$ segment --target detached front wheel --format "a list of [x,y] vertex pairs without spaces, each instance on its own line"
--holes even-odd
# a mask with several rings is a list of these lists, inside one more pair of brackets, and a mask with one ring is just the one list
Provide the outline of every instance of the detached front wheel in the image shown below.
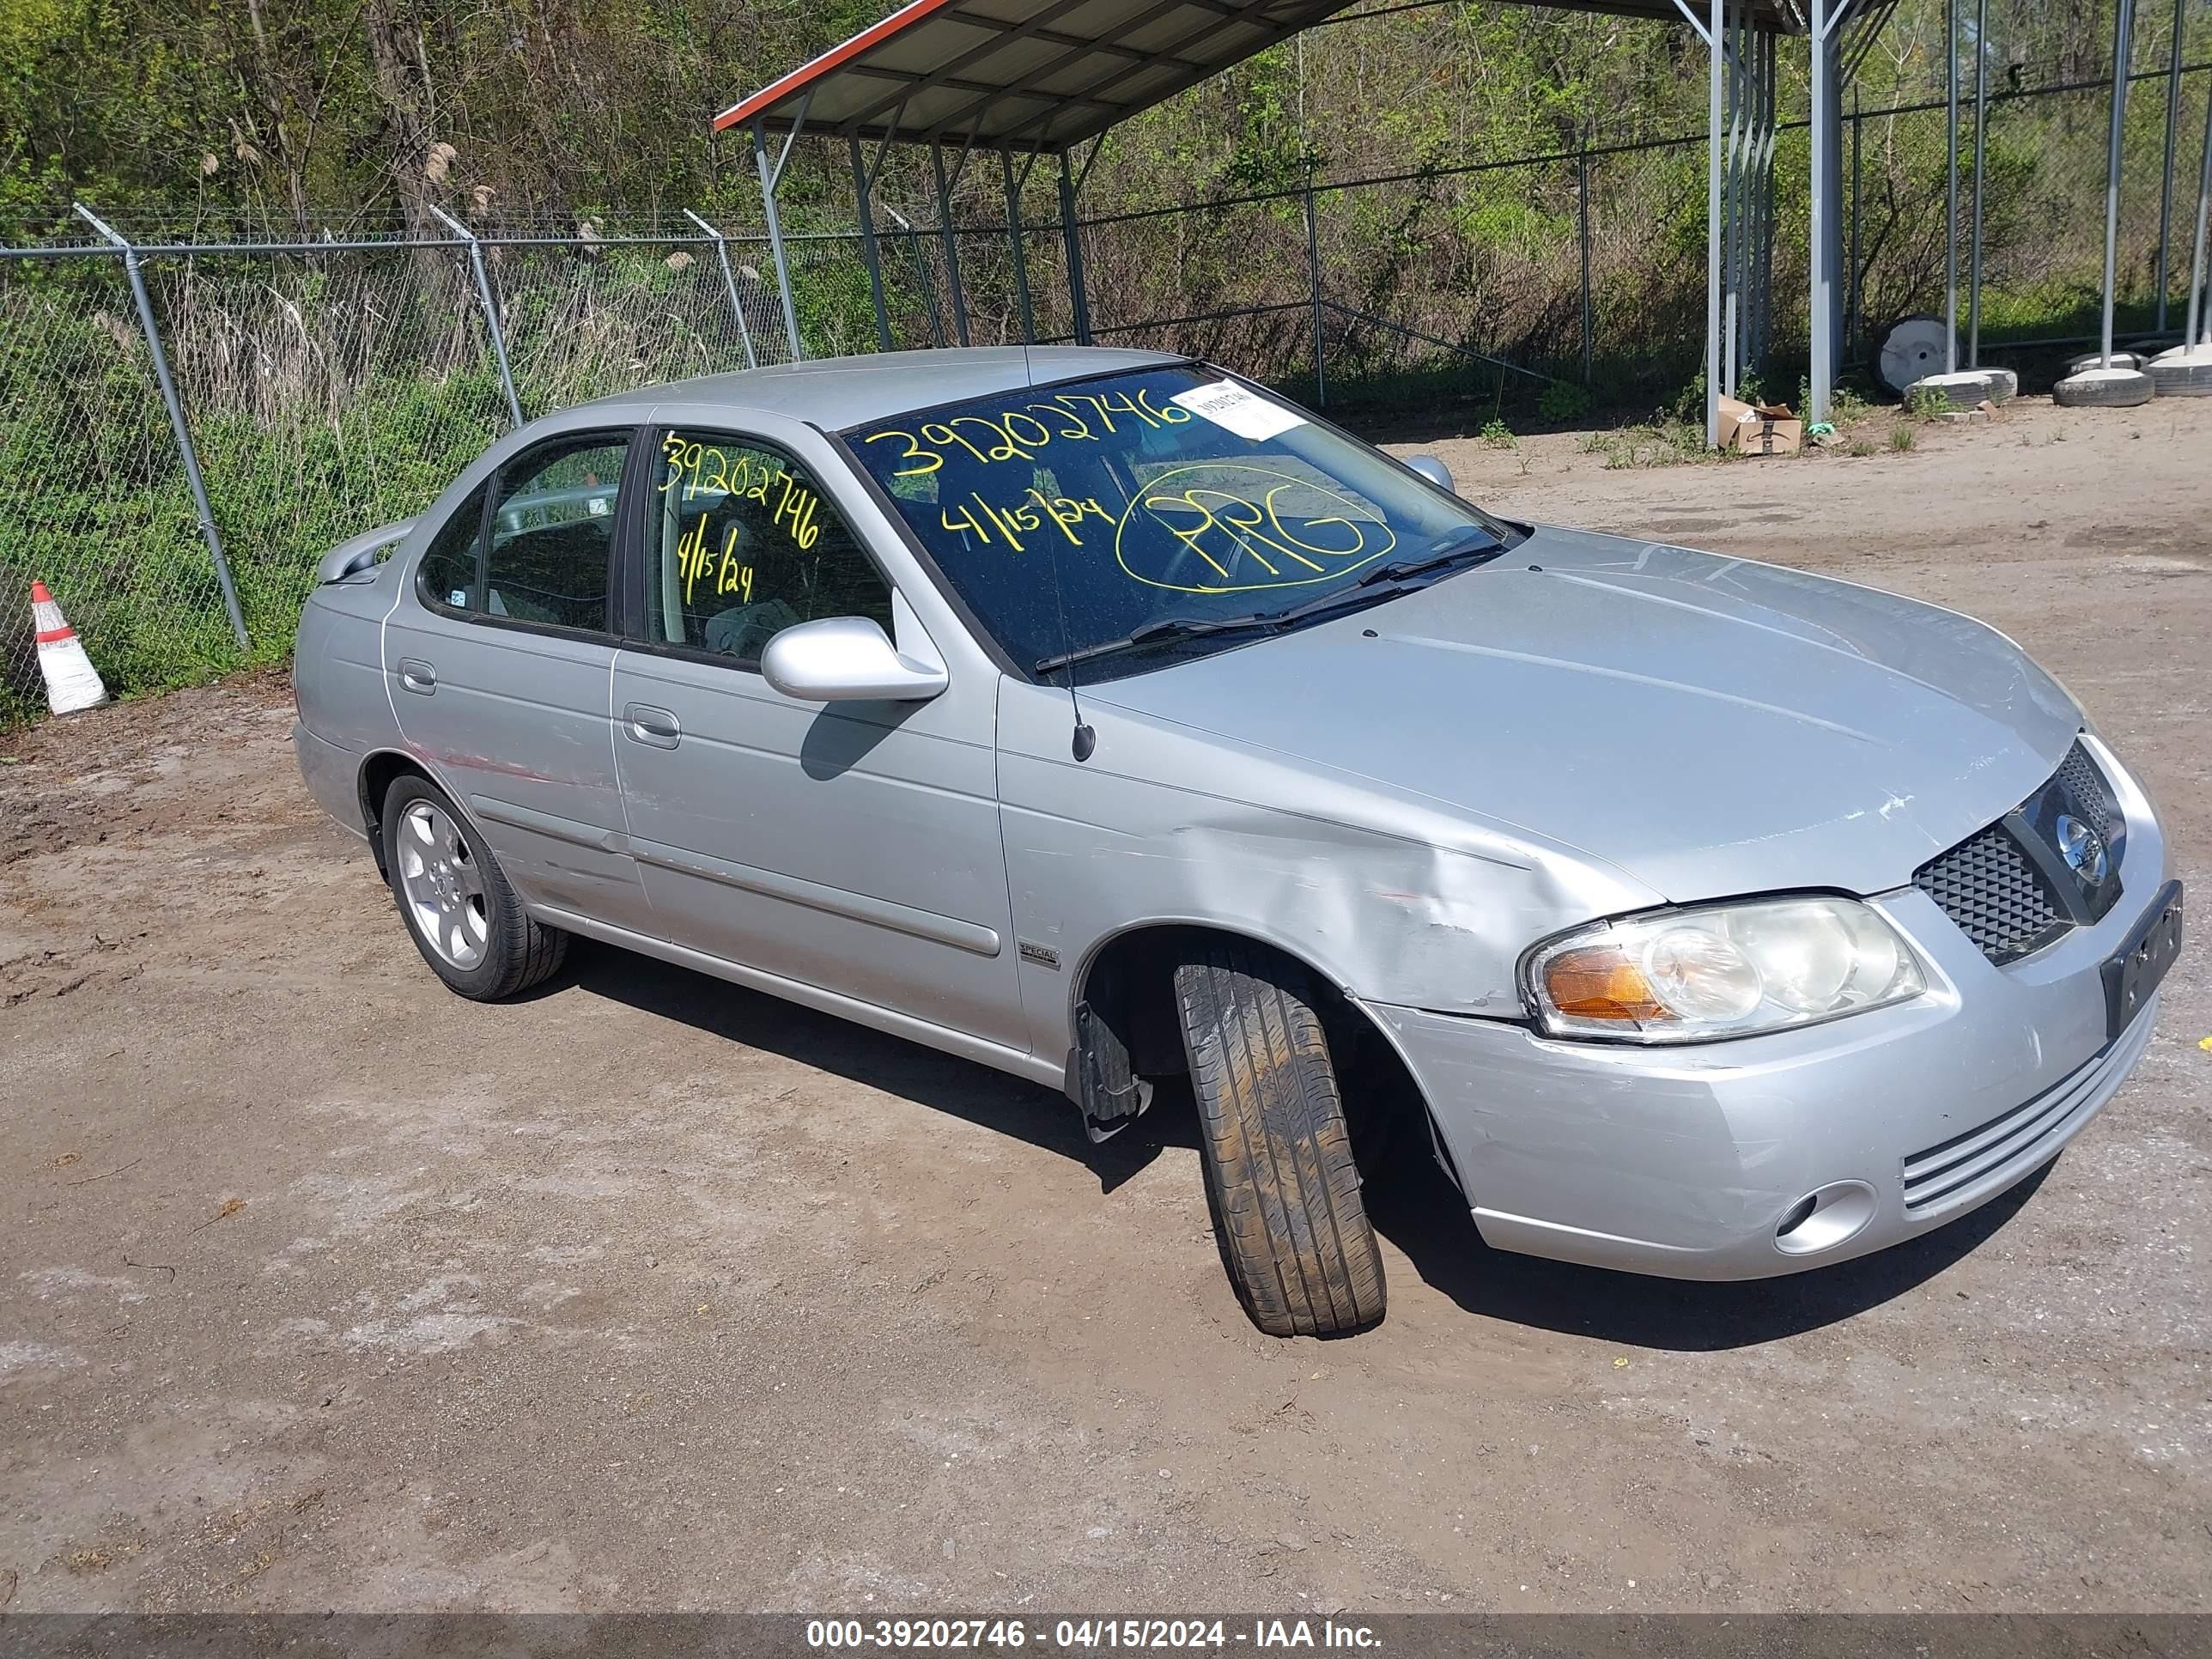
[[1175,989],[1198,1110],[1201,1158],[1226,1263],[1249,1315],[1262,1331],[1281,1336],[1344,1333],[1375,1323],[1385,1311],[1385,1286],[1380,1253],[1364,1204],[1334,1067],[1310,981],[1297,967],[1261,949],[1224,940],[1176,967]]

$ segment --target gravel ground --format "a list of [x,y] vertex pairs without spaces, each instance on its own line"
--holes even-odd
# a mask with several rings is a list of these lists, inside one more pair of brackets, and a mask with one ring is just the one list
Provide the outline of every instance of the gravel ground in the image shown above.
[[[844,1611],[1564,1609],[2200,1610],[2212,1579],[2205,1237],[2212,1181],[2212,979],[2201,922],[2170,982],[2162,1027],[2136,1078],[2046,1177],[1911,1247],[1764,1285],[1684,1286],[1496,1255],[1434,1181],[1411,1181],[1384,1213],[1390,1316],[1348,1341],[1267,1340],[1239,1314],[1212,1248],[1188,1119],[1167,1109],[1098,1152],[1049,1092],[690,974],[591,947],[538,995],[494,1008],[448,996],[414,954],[365,854],[312,808],[291,768],[285,686],[263,679],[114,708],[17,737],[0,768],[0,1605],[20,1609],[791,1608]],[[2212,661],[2212,405],[2160,404],[2129,412],[2015,408],[1995,428],[1923,429],[1915,451],[1610,472],[1568,437],[1438,445],[1468,493],[1528,515],[1656,536],[1847,574],[1986,616],[2063,677],[2163,802],[2184,877],[2212,893],[2205,685]]]

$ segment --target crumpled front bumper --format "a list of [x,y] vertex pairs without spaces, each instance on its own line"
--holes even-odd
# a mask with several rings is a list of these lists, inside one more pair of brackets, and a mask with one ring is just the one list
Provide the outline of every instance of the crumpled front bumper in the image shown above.
[[[2130,823],[2121,900],[2107,915],[2026,959],[1994,967],[1927,896],[1911,886],[1870,899],[1911,942],[1932,971],[1929,993],[1912,1002],[1805,1029],[1694,1047],[1651,1048],[1550,1040],[1522,1025],[1370,1003],[1363,1005],[1396,1045],[1425,1095],[1486,1242],[1499,1249],[1677,1279],[1736,1279],[1788,1273],[1864,1255],[1935,1229],[1996,1196],[2053,1158],[2115,1093],[2147,1048],[2158,1012],[2156,996],[2110,1042],[2101,969],[2154,903],[2169,874],[2164,836],[2146,800],[2124,774],[2113,776]],[[1778,1231],[1817,1192],[1829,1218],[1778,1241]]]

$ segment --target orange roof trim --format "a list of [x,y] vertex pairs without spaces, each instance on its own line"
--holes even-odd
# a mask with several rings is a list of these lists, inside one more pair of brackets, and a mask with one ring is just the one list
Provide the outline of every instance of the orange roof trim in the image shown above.
[[955,0],[911,0],[911,3],[864,31],[817,57],[759,91],[714,116],[712,129],[720,131],[747,120],[889,38],[951,3]]

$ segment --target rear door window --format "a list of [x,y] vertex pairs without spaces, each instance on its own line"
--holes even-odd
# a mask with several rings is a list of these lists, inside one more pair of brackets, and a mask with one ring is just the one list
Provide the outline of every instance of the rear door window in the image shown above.
[[493,617],[596,632],[609,630],[609,573],[621,479],[631,435],[628,433],[573,434],[533,448],[502,467],[490,515],[480,605],[471,606]]

